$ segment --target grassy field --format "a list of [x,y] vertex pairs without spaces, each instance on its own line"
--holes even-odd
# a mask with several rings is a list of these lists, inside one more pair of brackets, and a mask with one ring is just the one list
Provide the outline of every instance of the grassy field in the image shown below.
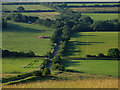
[[37,58],[3,58],[2,61],[2,73],[5,74],[7,73],[8,75],[8,73],[13,74],[19,73],[23,73],[36,69],[40,66],[43,61],[43,59]]
[[91,12],[97,12],[95,11],[99,12],[102,11],[100,12],[107,11],[118,11],[118,7],[80,7],[78,8],[71,8],[72,10],[83,13],[86,12],[84,13]]
[[108,60],[67,60],[66,59],[65,64],[66,69],[70,70],[69,69],[77,72],[88,73],[90,73],[102,75],[107,75],[118,76],[118,61]]
[[82,15],[86,15],[91,17],[94,21],[103,20],[104,21],[105,20],[118,19],[118,14],[112,14],[108,13],[110,14],[104,13],[82,13]]
[[102,53],[106,55],[107,55],[107,53],[108,49],[113,48],[118,48],[118,32],[82,32],[78,33],[72,37],[70,41],[71,41],[70,44],[70,52],[71,50],[70,55],[72,57],[86,57],[86,55],[98,55],[98,53]]
[[75,3],[71,4],[73,3],[69,4],[66,5],[70,6],[84,6],[82,5],[86,6],[90,6],[93,5],[91,6],[98,5],[118,5],[118,3],[86,3],[82,4],[84,3],[77,3],[79,4]]
[[3,86],[3,88],[118,88],[118,79],[116,78],[106,76],[102,75],[100,75],[86,74],[80,73],[64,72],[63,73],[56,75],[54,75],[50,77],[44,77],[40,78],[36,81],[33,81],[29,83],[22,83],[11,85]]
[[2,5],[2,9],[3,11],[7,11],[7,10],[11,11],[18,10],[16,9],[20,6],[22,6],[26,9],[24,10],[53,10],[50,8],[46,7],[42,5]]
[[22,15],[32,16],[36,16],[40,18],[41,19],[45,19],[49,18],[50,19],[54,19],[59,15],[61,14],[57,12],[41,12],[39,13],[22,13]]
[[30,50],[35,52],[36,55],[42,55],[46,54],[51,47],[51,44],[50,39],[39,39],[38,36],[51,36],[53,34],[54,30],[54,29],[39,25],[35,24],[19,23],[17,23],[11,22],[9,20],[8,27],[7,29],[3,29],[2,36],[2,47],[3,49],[7,49],[13,51],[18,51],[29,52]]

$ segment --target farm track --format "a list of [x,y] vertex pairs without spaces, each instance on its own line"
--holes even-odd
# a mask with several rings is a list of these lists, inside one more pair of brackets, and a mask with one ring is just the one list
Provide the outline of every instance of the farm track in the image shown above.
[[52,72],[51,68],[52,66],[52,60],[58,53],[60,46],[61,42],[60,40],[55,51],[53,51],[57,53],[54,53],[53,57],[50,59],[50,63],[48,67],[51,71]]

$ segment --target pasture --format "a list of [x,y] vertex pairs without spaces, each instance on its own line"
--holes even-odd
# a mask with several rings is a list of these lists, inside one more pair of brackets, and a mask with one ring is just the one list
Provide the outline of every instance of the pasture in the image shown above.
[[45,26],[34,24],[20,23],[16,23],[9,21],[8,24],[8,28],[4,29],[3,28],[2,37],[2,45],[3,47],[1,48],[6,49],[12,51],[18,51],[27,52],[32,51],[37,55],[43,55],[50,50],[52,42],[51,44],[50,39],[39,39],[38,36],[51,36],[53,34],[54,30],[55,29],[49,28]]
[[111,13],[113,14],[108,13],[110,14],[104,13],[82,13],[82,15],[86,15],[91,17],[94,21],[99,21],[100,20],[104,21],[107,20],[118,19],[118,14],[116,13],[117,14]]
[[70,57],[86,57],[86,55],[98,55],[100,53],[104,53],[102,54],[107,55],[108,49],[113,48],[118,48],[118,32],[82,32],[75,34],[71,39],[69,45],[70,54],[69,52]]
[[3,75],[6,74],[12,74],[25,73],[29,71],[35,70],[36,69],[40,66],[43,61],[43,59],[37,58],[3,58],[2,61],[2,71]]
[[17,10],[18,7],[21,6],[25,8],[25,10],[52,10],[52,9],[47,7],[43,5],[2,5],[2,10],[5,11],[12,11]]
[[111,75],[117,77],[118,75],[118,61],[110,60],[65,60],[64,64],[66,68],[66,69],[75,71],[76,72],[87,73],[101,75]]

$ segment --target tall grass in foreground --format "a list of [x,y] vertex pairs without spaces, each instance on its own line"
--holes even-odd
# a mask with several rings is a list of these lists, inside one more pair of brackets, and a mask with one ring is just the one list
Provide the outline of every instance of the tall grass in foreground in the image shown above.
[[3,86],[3,88],[118,88],[118,80],[116,79],[90,79],[88,80],[84,80],[70,81],[54,81],[52,80],[40,82],[41,81],[31,83],[17,84],[13,85]]

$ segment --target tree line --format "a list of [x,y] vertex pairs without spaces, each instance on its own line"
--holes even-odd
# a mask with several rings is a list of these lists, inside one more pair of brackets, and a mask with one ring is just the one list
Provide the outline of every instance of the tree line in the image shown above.
[[21,52],[13,51],[6,50],[2,50],[2,57],[35,57],[35,53],[33,51],[29,51],[28,53]]

